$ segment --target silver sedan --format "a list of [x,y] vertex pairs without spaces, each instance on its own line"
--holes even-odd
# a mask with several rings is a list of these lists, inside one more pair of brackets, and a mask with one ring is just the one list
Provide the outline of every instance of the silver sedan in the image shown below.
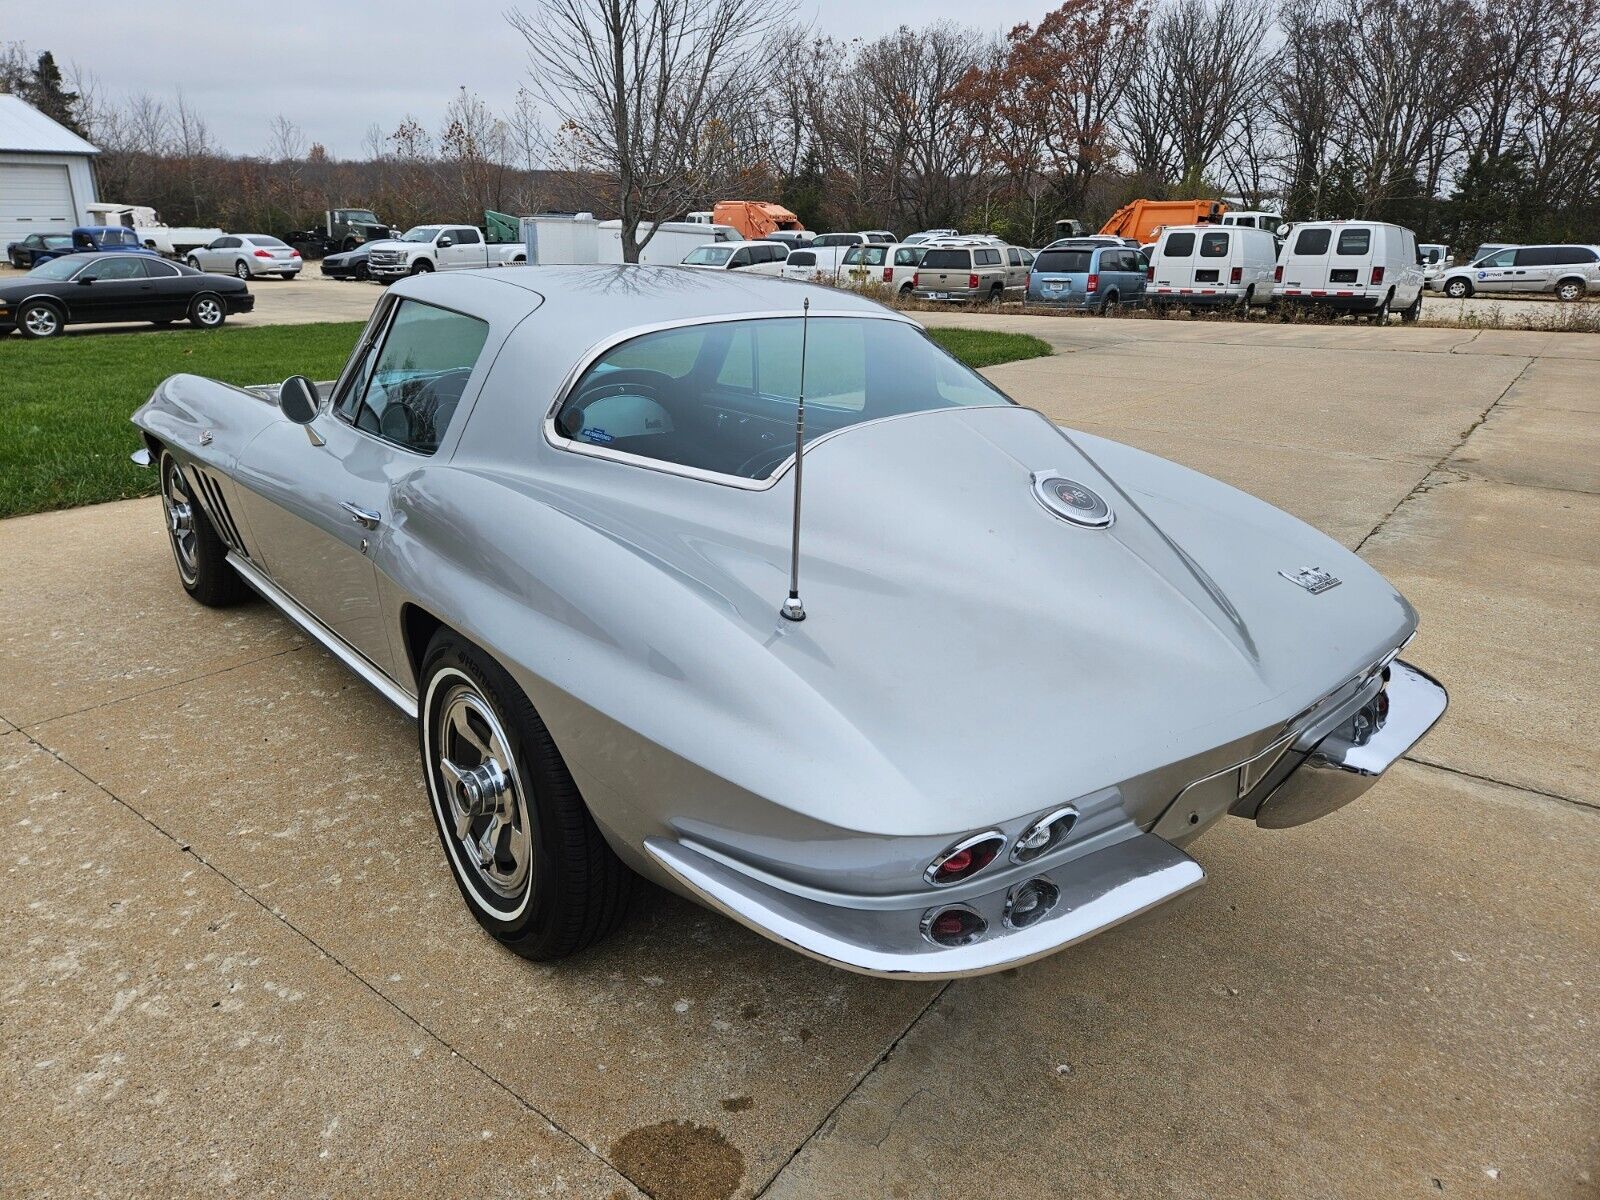
[[279,275],[284,278],[294,278],[302,268],[304,262],[299,252],[277,237],[260,234],[228,234],[213,240],[210,244],[190,252],[185,259],[196,270],[233,274],[242,280],[267,275]]

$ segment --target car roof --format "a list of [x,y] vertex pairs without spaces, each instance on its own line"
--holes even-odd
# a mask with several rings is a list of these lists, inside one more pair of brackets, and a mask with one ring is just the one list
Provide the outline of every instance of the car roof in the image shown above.
[[789,311],[800,316],[802,302],[809,297],[814,311],[884,316],[889,310],[850,291],[739,272],[707,272],[690,267],[606,264],[577,266],[533,265],[433,273],[409,277],[392,285],[391,292],[425,301],[437,294],[440,302],[478,316],[515,319],[541,309],[541,318],[572,328],[572,344],[586,344],[623,330],[664,323]]

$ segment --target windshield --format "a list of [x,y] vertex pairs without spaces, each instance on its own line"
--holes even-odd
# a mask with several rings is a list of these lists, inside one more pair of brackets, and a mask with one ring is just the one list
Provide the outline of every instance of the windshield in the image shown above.
[[683,260],[684,264],[702,266],[719,266],[725,264],[732,255],[733,249],[729,247],[708,245],[696,248]]
[[42,240],[45,247],[51,249],[66,249],[72,245],[72,239],[70,235],[45,235]]
[[53,259],[34,268],[29,273],[29,277],[54,280],[68,280],[85,264],[81,258],[70,257]]
[[344,210],[344,221],[354,223],[382,224],[381,220],[373,213],[367,210]]
[[409,230],[399,239],[406,242],[432,242],[443,227],[433,226],[419,226]]
[[[643,334],[612,349],[593,364],[568,395],[554,419],[558,434],[575,442],[719,474],[754,479],[770,478],[792,457],[801,366],[802,320],[787,317],[707,323]],[[1009,400],[981,377],[947,354],[914,326],[881,318],[812,317],[805,333],[805,437],[809,440],[851,425],[892,415],[962,406],[1009,404]]]

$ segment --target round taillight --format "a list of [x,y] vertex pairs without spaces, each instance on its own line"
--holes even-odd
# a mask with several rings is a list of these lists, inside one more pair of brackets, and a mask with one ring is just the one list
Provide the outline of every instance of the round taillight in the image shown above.
[[963,906],[950,906],[940,909],[929,910],[921,920],[921,931],[928,940],[939,946],[954,947],[970,944],[982,936],[987,928],[987,922],[976,912]]
[[1019,836],[1011,852],[1012,862],[1027,862],[1038,858],[1064,842],[1080,815],[1074,806],[1064,806],[1041,817],[1023,831]]
[[1007,896],[1004,913],[1005,925],[1015,928],[1024,928],[1040,921],[1054,908],[1059,899],[1059,889],[1047,879],[1041,877],[1017,885]]
[[966,838],[949,848],[931,862],[925,872],[925,881],[939,887],[957,883],[981,871],[996,859],[1005,846],[1005,836],[996,830],[990,830]]

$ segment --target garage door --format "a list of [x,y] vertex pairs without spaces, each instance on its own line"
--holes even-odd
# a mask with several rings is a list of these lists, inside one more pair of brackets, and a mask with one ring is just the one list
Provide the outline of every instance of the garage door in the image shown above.
[[31,233],[69,231],[77,224],[66,165],[7,163],[0,157],[0,248]]

